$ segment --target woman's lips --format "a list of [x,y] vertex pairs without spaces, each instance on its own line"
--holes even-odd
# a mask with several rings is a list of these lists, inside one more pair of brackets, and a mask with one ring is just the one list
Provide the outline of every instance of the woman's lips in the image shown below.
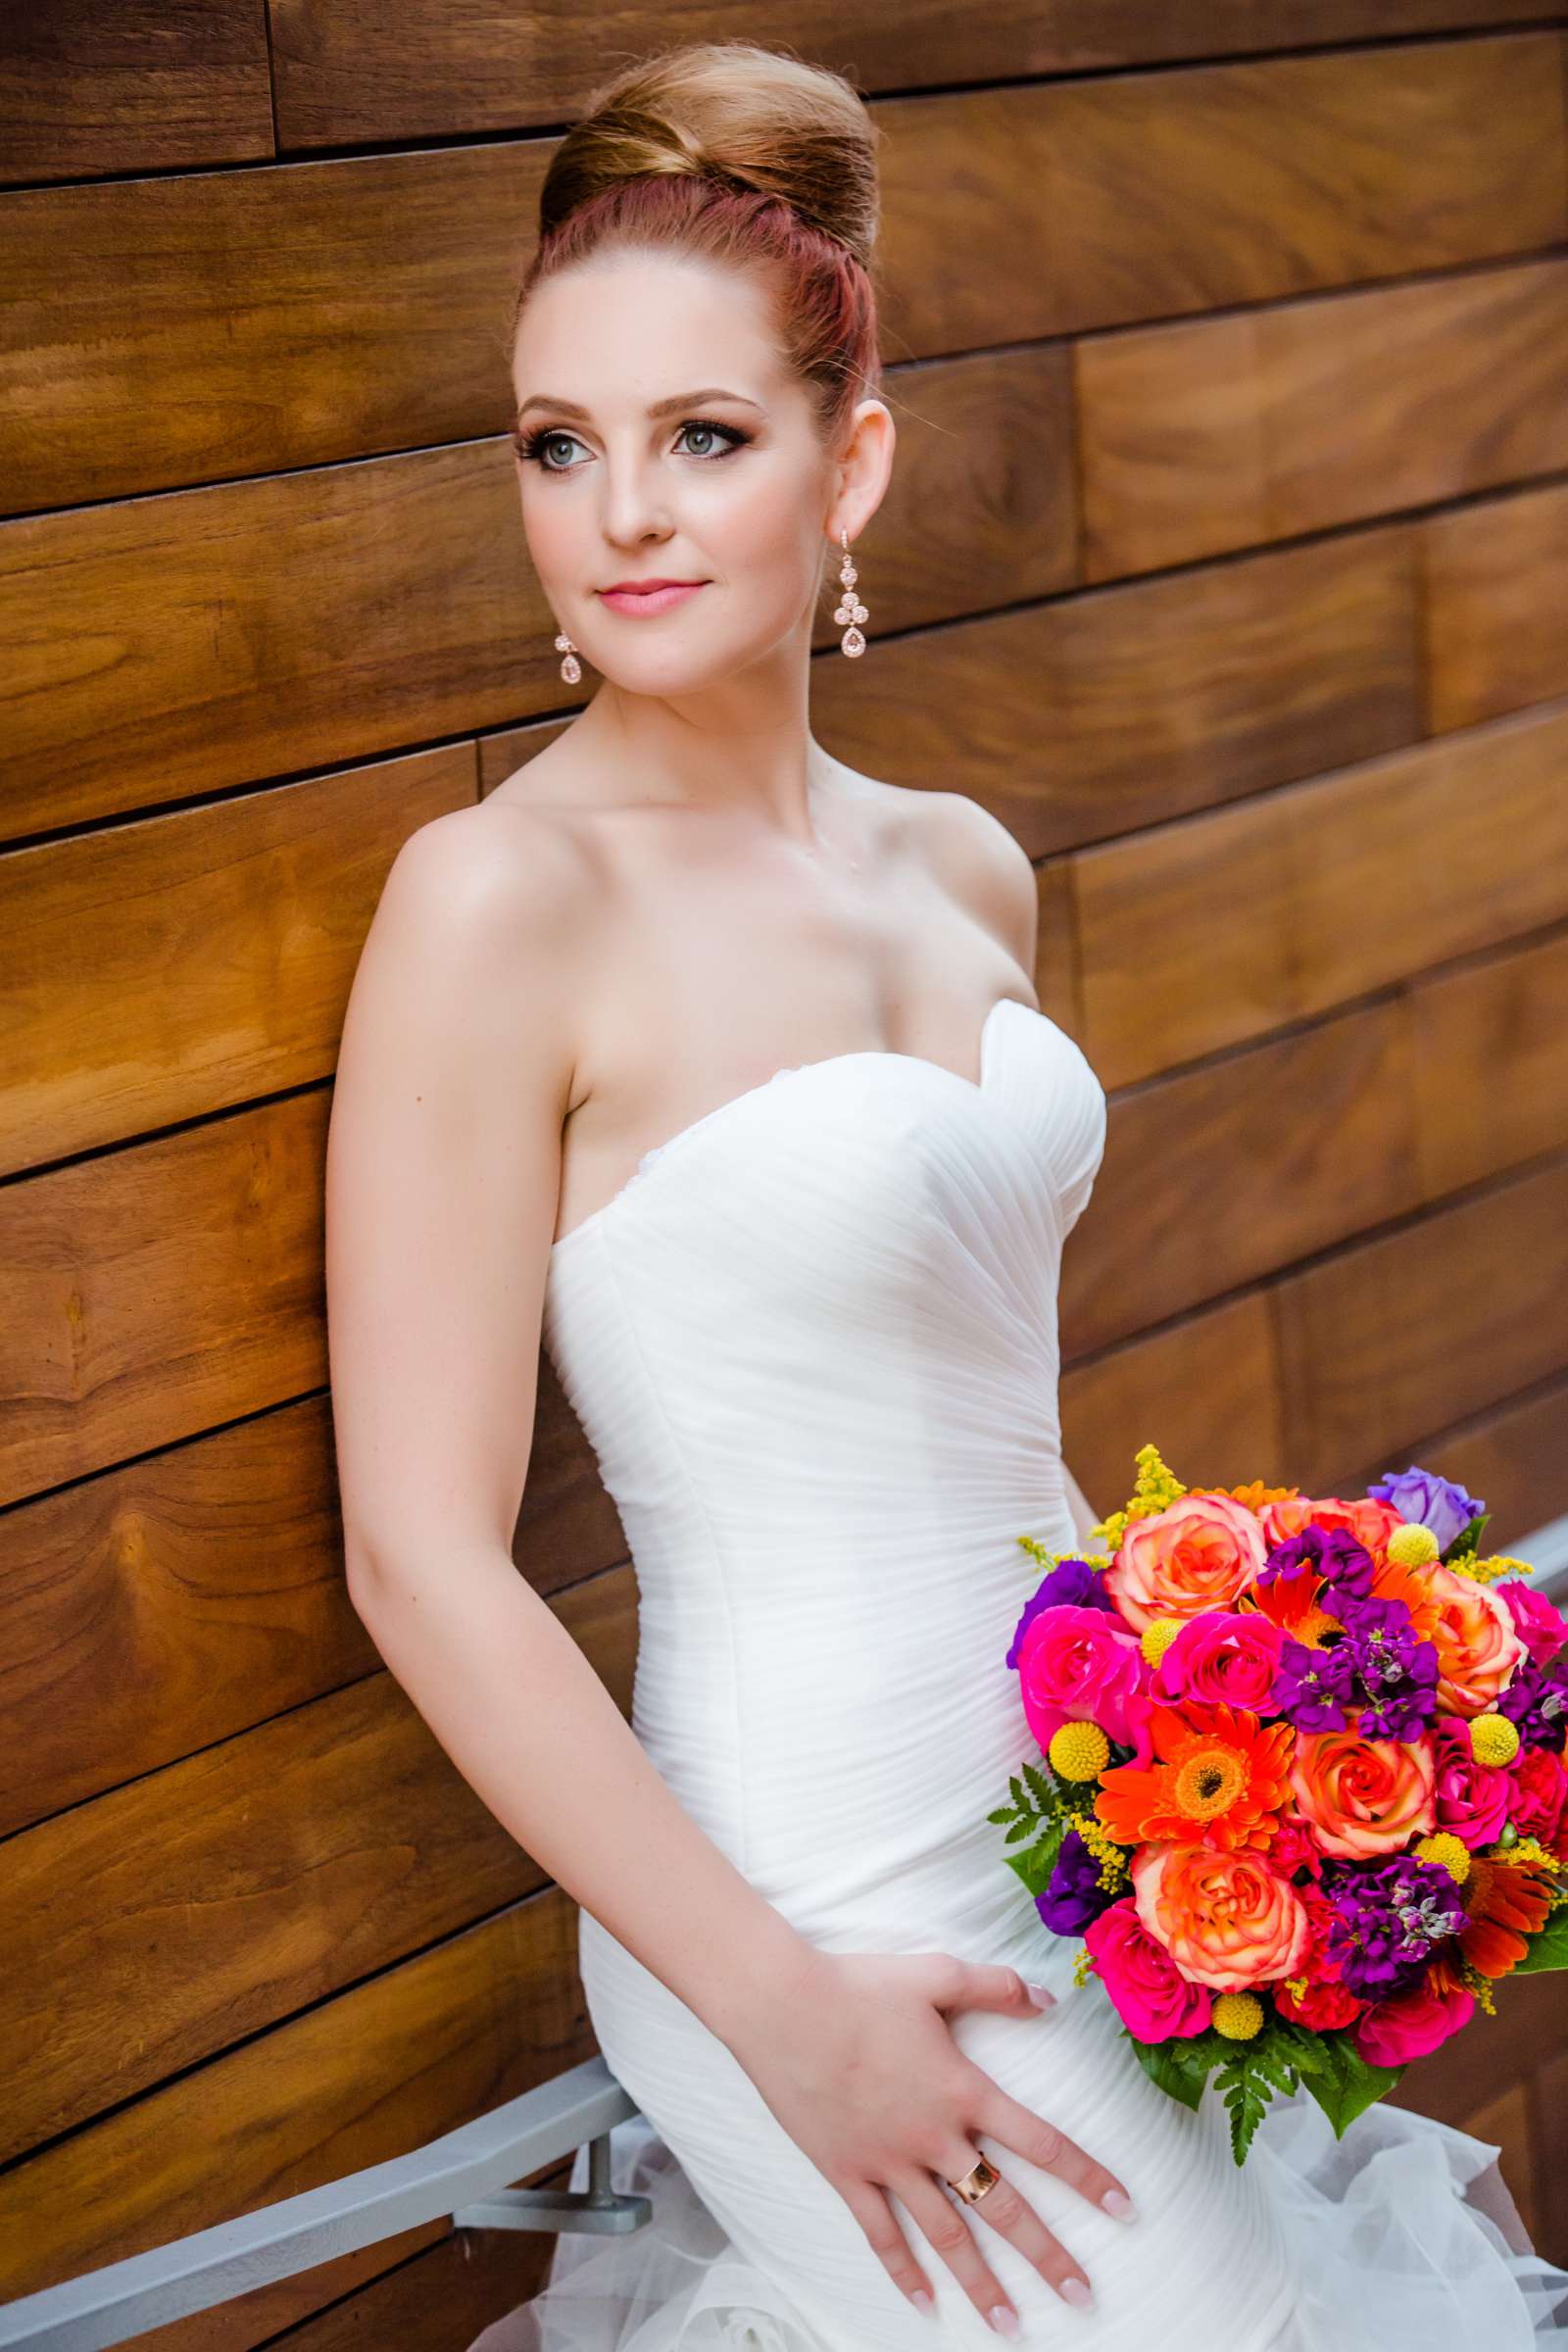
[[618,612],[638,616],[652,615],[671,609],[694,595],[706,582],[692,582],[667,586],[646,593],[636,593],[618,590],[599,592],[603,604]]

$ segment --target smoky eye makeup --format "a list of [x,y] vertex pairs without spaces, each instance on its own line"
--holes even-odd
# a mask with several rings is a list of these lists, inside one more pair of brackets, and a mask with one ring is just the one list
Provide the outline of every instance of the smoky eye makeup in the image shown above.
[[[528,430],[514,428],[510,436],[514,451],[523,462],[536,465],[542,473],[564,473],[575,470],[574,466],[548,462],[544,453],[555,442],[580,443],[579,436],[564,427],[543,424]],[[689,433],[704,435],[720,443],[716,449],[684,452],[700,464],[716,463],[753,441],[754,435],[714,418],[693,416],[682,421],[676,437]]]

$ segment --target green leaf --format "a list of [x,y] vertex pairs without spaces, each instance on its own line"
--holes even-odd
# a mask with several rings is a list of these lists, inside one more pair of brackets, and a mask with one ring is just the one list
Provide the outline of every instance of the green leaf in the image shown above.
[[1533,1973],[1568,1967],[1568,1902],[1553,1908],[1541,1929],[1526,1938],[1527,1951],[1510,1973]]
[[1194,2111],[1199,2107],[1206,2077],[1220,2053],[1203,2045],[1218,2037],[1206,2035],[1178,2037],[1162,2043],[1146,2043],[1124,2029],[1141,2065],[1156,2086]]
[[1328,2064],[1319,2072],[1305,2072],[1306,2087],[1328,2116],[1338,2138],[1342,2138],[1354,2118],[1392,2089],[1403,2074],[1403,2066],[1392,2068],[1371,2065],[1359,2053],[1346,2029],[1335,2029],[1322,2033],[1319,2046]]
[[1467,1523],[1439,1556],[1443,1564],[1447,1564],[1457,1557],[1473,1556],[1479,1553],[1481,1535],[1492,1514],[1488,1511],[1484,1511]]

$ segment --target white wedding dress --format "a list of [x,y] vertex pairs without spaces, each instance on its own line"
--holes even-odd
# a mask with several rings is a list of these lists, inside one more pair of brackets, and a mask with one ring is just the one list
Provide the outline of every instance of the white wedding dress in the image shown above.
[[[1276,2102],[1240,2169],[1213,2086],[1196,2114],[1150,2084],[1098,1980],[1072,1984],[1073,1943],[1047,1935],[989,1820],[1031,1744],[1006,1648],[1039,1571],[1014,1539],[1074,1548],[1058,1437],[1056,1303],[1061,1244],[1089,1198],[1104,1146],[1105,1094],[1077,1044],[1046,1015],[1004,997],[982,1024],[978,1082],[916,1055],[861,1051],[780,1071],[658,1146],[618,1195],[554,1246],[544,1340],[621,1515],[641,1592],[633,1728],[688,1811],[805,1937],[831,1951],[952,1952],[1048,1981],[1060,2004],[1037,2018],[958,2012],[956,2042],[1016,2098],[1059,2126],[1128,2184],[1140,2218],[1121,2224],[985,2134],[978,2141],[1083,2264],[1096,2299],[1078,2312],[974,2213],[970,2222],[1021,2317],[1020,2345],[1142,2352],[1520,2352],[1568,2328],[1568,2274],[1532,2252],[1489,2144],[1401,2109],[1373,2109],[1339,2142],[1313,2101]],[[561,2237],[546,2287],[482,2332],[469,2352],[929,2352],[1001,2343],[897,2199],[893,2206],[929,2278],[938,2308],[922,2316],[893,2284],[843,2200],[779,2125],[732,2055],[678,1999],[586,1912],[579,1913],[580,1973],[603,2055],[643,2113],[612,2135],[614,2182],[652,2195],[653,2223],[620,2238]]]

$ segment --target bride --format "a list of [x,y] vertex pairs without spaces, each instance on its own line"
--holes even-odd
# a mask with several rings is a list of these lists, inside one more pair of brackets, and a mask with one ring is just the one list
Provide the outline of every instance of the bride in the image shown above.
[[[908,2352],[1004,2339],[1141,2352],[1511,2352],[1546,2335],[1568,2276],[1532,2252],[1489,2145],[1407,2111],[1373,2109],[1340,2142],[1309,2100],[1278,2103],[1239,2169],[1216,2096],[1189,2111],[1137,2067],[1098,1979],[1073,1983],[1071,1945],[1047,1938],[986,1821],[1029,1742],[1005,1648],[1034,1576],[1017,1535],[1071,1552],[1095,1520],[1059,1453],[1056,1297],[1062,1242],[1090,1197],[1105,1138],[1105,1096],[1082,1051],[1035,1003],[1037,896],[1029,859],[1004,827],[957,790],[901,790],[854,772],[814,741],[807,704],[814,610],[832,574],[845,654],[858,655],[868,595],[851,555],[888,488],[896,435],[877,370],[874,130],[847,81],[739,41],[674,49],[617,74],[554,156],[514,328],[521,518],[571,683],[584,657],[603,678],[576,722],[481,804],[424,824],[394,861],[356,975],[336,1080],[326,1174],[330,1358],[350,1590],[390,1669],[483,1801],[578,1904],[580,1972],[600,2048],[642,2113],[614,2135],[620,2179],[653,2194],[654,2223],[624,2239],[560,2243],[547,2288],[484,2332],[484,2352]],[[641,1642],[629,1728],[581,1651],[511,1563],[543,1341],[591,1441],[637,1563]]]

